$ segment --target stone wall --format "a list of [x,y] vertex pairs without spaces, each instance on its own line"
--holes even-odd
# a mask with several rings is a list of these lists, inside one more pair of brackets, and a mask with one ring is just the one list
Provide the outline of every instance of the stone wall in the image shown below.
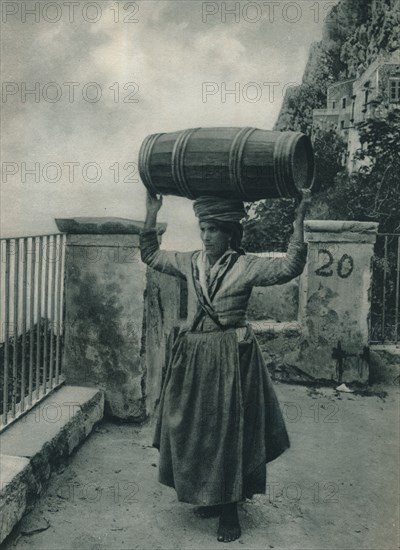
[[296,362],[309,374],[316,378],[350,382],[354,381],[367,382],[369,374],[368,342],[369,338],[369,320],[371,304],[372,263],[378,223],[344,221],[315,221],[306,222],[305,227],[308,244],[308,253],[307,264],[301,278],[299,309],[299,319],[303,332],[303,337],[297,350],[291,359]]
[[[128,421],[140,421],[155,410],[159,398],[168,355],[173,341],[173,335],[196,305],[196,296],[188,296],[185,281],[148,269],[140,260],[139,235],[143,224],[127,220],[122,223],[95,220],[90,224],[77,220],[68,224],[65,293],[65,330],[64,373],[69,384],[96,386],[105,391],[106,413]],[[292,368],[292,380],[319,380],[366,383],[369,378],[370,357],[368,344],[371,284],[372,277],[371,264],[377,229],[377,223],[330,221],[308,221],[305,226],[308,245],[308,259],[303,275],[287,284],[264,288],[254,288],[247,315],[254,328],[268,363]]]
[[124,417],[141,418],[143,414],[141,383],[143,367],[140,351],[142,332],[143,298],[145,287],[145,268],[138,259],[139,248],[138,236],[124,235],[105,235],[100,237],[93,235],[68,235],[67,240],[66,263],[66,277],[68,282],[65,295],[66,324],[70,328],[66,332],[64,355],[64,373],[70,384],[85,385],[94,385],[106,391],[107,412],[113,416]]
[[297,319],[298,309],[299,278],[297,278],[285,284],[269,287],[253,287],[252,294],[248,306],[247,315],[248,319],[254,321],[273,319],[278,322],[294,321]]
[[146,416],[144,384],[145,364],[143,353],[143,317],[146,282],[146,266],[140,261],[139,234],[143,226],[141,222],[112,218],[75,218],[66,220],[56,220],[60,230],[67,232],[67,244],[65,264],[65,318],[64,327],[65,339],[63,359],[63,373],[68,384],[96,387],[105,391],[105,414],[127,421],[141,422]]
[[145,323],[146,333],[144,345],[146,372],[146,382],[145,389],[147,410],[153,412],[159,400],[163,376],[165,372],[167,351],[169,347],[169,339],[172,328],[180,324],[182,315],[181,308],[181,291],[182,285],[180,279],[148,269],[147,274],[147,287],[145,303]]
[[[308,221],[305,228],[308,251],[307,264],[302,276],[286,284],[263,288],[254,288],[248,309],[248,318],[254,329],[266,360],[273,370],[289,367],[283,378],[293,381],[326,381],[367,383],[369,376],[369,350],[368,346],[370,301],[370,291],[372,276],[371,263],[378,224],[373,223],[330,221]],[[146,362],[148,370],[147,382],[150,412],[156,402],[155,398],[159,393],[170,327],[183,321],[177,309],[181,295],[169,276],[151,273],[149,269],[148,282],[149,293],[158,295],[158,300],[152,299],[148,311],[154,325],[147,328]]]

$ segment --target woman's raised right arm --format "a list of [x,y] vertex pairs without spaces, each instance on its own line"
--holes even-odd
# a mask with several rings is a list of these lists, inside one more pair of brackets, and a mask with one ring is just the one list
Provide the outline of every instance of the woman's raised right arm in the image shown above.
[[307,256],[307,244],[304,243],[304,219],[311,201],[311,196],[309,190],[303,190],[303,198],[297,209],[296,217],[294,223],[294,231],[291,237],[285,258],[262,258],[252,255],[246,255],[245,259],[246,263],[246,276],[249,285],[254,286],[267,286],[275,284],[283,284],[300,275],[304,268]]
[[147,192],[146,209],[146,216],[143,230],[140,235],[140,239],[141,257],[142,261],[154,269],[163,273],[183,278],[187,278],[188,266],[190,263],[190,254],[171,251],[160,250],[157,234],[157,214],[162,205],[162,195],[159,199]]
[[158,212],[162,205],[162,195],[159,195],[159,197],[151,195],[147,190],[146,205],[146,216],[144,224],[144,230],[156,229],[157,217]]

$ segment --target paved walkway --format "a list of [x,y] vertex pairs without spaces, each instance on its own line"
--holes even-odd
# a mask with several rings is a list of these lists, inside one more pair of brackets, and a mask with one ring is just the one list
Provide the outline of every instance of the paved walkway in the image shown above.
[[[387,397],[338,394],[332,389],[309,389],[304,387],[277,384],[276,386],[291,438],[292,448],[268,467],[268,493],[242,504],[240,512],[243,533],[241,539],[230,544],[228,548],[258,549],[335,549],[392,550],[399,547],[399,393],[399,387],[384,388],[388,393]],[[52,476],[49,486],[31,513],[25,517],[19,529],[4,544],[4,550],[24,549],[41,550],[201,549],[222,548],[216,540],[217,519],[199,520],[194,517],[191,506],[176,502],[175,491],[157,483],[157,468],[158,452],[151,447],[152,427],[148,425],[140,427],[103,422],[60,471]]]

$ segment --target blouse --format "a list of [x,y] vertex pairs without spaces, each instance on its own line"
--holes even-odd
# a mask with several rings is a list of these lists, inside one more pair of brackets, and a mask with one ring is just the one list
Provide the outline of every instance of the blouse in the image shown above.
[[[291,236],[286,255],[278,258],[271,258],[261,257],[251,254],[240,255],[237,260],[224,275],[223,279],[212,299],[212,306],[220,324],[226,327],[238,327],[246,325],[246,311],[252,288],[256,286],[268,286],[285,283],[300,275],[304,269],[307,253],[307,244],[300,241]],[[200,250],[188,252],[168,251],[160,249],[156,229],[150,229],[141,231],[140,239],[141,255],[142,261],[152,268],[162,273],[186,279],[188,286],[188,293],[195,293],[195,286],[193,265],[202,253]],[[192,313],[188,313],[188,323]]]

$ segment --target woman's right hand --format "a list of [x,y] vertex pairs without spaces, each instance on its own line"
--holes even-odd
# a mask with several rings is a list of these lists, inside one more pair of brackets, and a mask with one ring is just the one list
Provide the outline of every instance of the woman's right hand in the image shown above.
[[159,211],[162,205],[162,197],[161,193],[157,198],[157,195],[151,195],[149,191],[147,191],[147,195],[146,204],[147,212],[155,214]]
[[151,229],[155,229],[157,224],[157,214],[160,209],[162,205],[162,195],[159,195],[159,197],[152,195],[147,190],[146,208],[147,210],[144,225],[145,230]]

